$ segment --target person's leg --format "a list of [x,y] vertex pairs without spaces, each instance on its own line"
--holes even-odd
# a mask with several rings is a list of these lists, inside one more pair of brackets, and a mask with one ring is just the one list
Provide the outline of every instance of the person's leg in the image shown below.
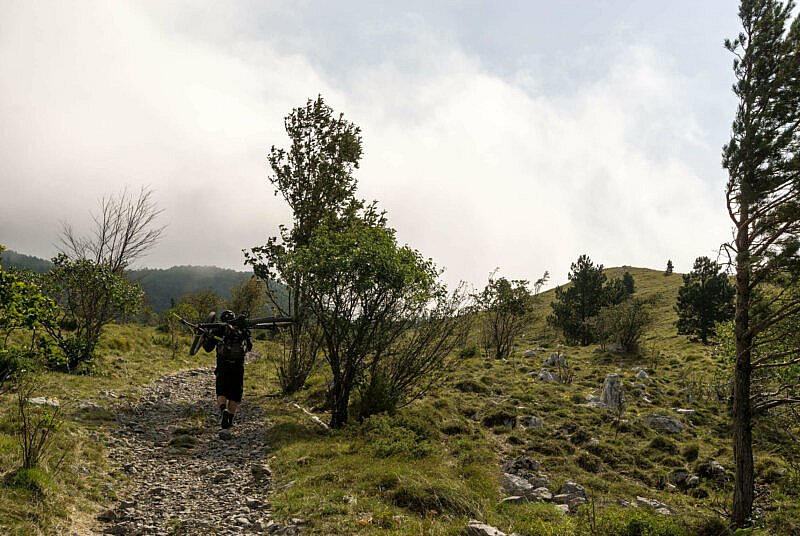
[[226,369],[225,388],[225,393],[227,400],[227,407],[223,414],[222,425],[223,428],[230,428],[233,423],[233,419],[241,403],[243,392],[243,379],[244,369],[243,364],[238,365],[234,365]]

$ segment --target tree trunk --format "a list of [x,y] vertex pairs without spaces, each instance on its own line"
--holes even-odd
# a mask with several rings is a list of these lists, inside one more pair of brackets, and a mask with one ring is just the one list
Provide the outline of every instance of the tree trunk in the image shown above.
[[338,429],[345,426],[349,417],[348,413],[349,399],[349,390],[342,385],[335,388],[332,412],[330,424],[330,428]]
[[[750,303],[750,282],[751,270],[749,254],[750,244],[748,229],[745,224],[737,232],[737,243],[736,306],[734,331],[736,346],[736,356],[734,376],[733,407],[733,449],[735,461],[735,482],[732,521],[735,527],[741,528],[747,525],[751,516],[754,497],[754,475],[752,441],[752,413],[750,396],[752,367],[751,356],[753,337],[750,333],[749,313]],[[742,222],[747,220],[747,207],[743,205],[741,213]]]

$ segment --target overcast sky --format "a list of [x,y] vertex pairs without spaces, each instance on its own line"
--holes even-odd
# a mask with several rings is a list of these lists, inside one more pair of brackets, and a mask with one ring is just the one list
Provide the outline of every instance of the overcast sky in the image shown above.
[[153,187],[167,229],[163,240],[140,264],[155,267],[196,264],[243,269],[241,250],[261,244],[291,217],[288,208],[268,182],[268,147],[288,145],[282,118],[316,94],[363,129],[364,157],[358,174],[360,197],[379,200],[400,239],[435,260],[451,283],[463,279],[478,286],[496,266],[504,276],[534,280],[548,269],[554,282],[564,282],[570,264],[583,252],[606,266],[632,265],[663,269],[669,257],[684,272],[698,255],[713,256],[730,233],[724,205],[720,151],[728,136],[735,106],[729,57],[721,42],[739,31],[735,1],[473,1],[337,2],[333,1],[213,2],[44,2],[0,0],[0,243],[24,253],[51,258],[62,220],[84,228],[98,198],[128,187]]

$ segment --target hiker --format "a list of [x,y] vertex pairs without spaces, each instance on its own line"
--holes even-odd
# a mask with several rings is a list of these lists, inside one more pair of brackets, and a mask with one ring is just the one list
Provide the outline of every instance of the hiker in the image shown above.
[[234,417],[241,402],[243,391],[244,367],[245,354],[252,349],[252,342],[250,336],[250,331],[245,325],[237,326],[232,323],[236,317],[232,311],[226,310],[220,314],[220,319],[225,325],[215,329],[216,349],[216,367],[215,371],[217,403],[221,413],[221,429],[232,428]]

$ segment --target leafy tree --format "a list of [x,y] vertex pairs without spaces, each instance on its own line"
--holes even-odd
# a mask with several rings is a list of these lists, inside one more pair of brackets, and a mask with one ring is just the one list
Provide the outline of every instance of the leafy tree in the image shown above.
[[357,170],[363,150],[359,127],[333,112],[320,95],[316,100],[309,100],[304,107],[295,108],[285,119],[285,128],[292,145],[288,150],[272,146],[268,158],[273,174],[269,179],[275,189],[275,195],[280,194],[292,209],[293,217],[291,229],[281,225],[280,236],[270,237],[265,245],[252,248],[250,252],[245,252],[246,263],[252,266],[256,275],[266,281],[283,280],[291,290],[288,305],[275,291],[277,287],[267,285],[268,297],[280,314],[293,317],[294,323],[289,327],[290,345],[285,373],[290,375],[281,385],[284,393],[291,393],[302,387],[316,360],[317,341],[313,340],[315,331],[309,329],[313,321],[307,314],[308,305],[305,295],[306,282],[302,271],[292,271],[292,280],[286,273],[279,273],[277,266],[285,266],[284,257],[308,245],[321,224],[333,225],[337,219],[353,215],[364,205],[354,197],[357,183],[352,171]]
[[365,380],[359,387],[358,408],[359,417],[363,419],[370,415],[383,412],[392,413],[397,409],[419,398],[440,382],[454,364],[453,351],[465,342],[470,327],[471,309],[467,304],[467,297],[462,287],[448,295],[442,287],[430,301],[428,306],[401,321],[405,328],[402,334],[379,356],[372,357]]
[[231,296],[227,306],[238,314],[246,312],[252,316],[257,314],[266,304],[266,294],[264,282],[256,277],[252,277],[244,280],[238,285],[231,289]]
[[620,293],[619,289],[611,289],[605,286],[606,280],[602,265],[595,266],[587,255],[581,255],[576,262],[572,263],[568,277],[571,284],[556,288],[555,299],[551,305],[553,312],[547,319],[550,324],[562,330],[568,341],[588,345],[595,340],[593,325],[593,319],[599,312],[602,307],[608,304],[612,295],[616,298]]
[[204,289],[182,296],[178,301],[178,306],[183,314],[188,314],[190,320],[196,323],[204,321],[209,313],[218,311],[223,306],[223,299],[211,289]]
[[666,268],[664,274],[665,276],[669,276],[673,274],[673,264],[671,260],[672,259],[668,260]]
[[603,346],[612,343],[618,344],[624,352],[631,353],[638,351],[640,341],[646,330],[652,323],[652,315],[650,310],[653,300],[641,298],[630,298],[620,303],[607,306],[601,309],[597,317],[595,328],[597,337]]
[[57,323],[44,326],[63,352],[63,357],[54,358],[50,365],[55,368],[71,372],[81,363],[89,361],[92,357],[104,326],[113,320],[122,320],[138,312],[144,297],[139,286],[130,282],[123,273],[113,271],[109,266],[86,259],[70,259],[63,253],[53,259],[54,267],[44,278],[45,286],[49,294],[61,307]]
[[[318,227],[308,244],[279,259],[278,271],[294,281],[302,279],[305,283],[306,304],[316,320],[323,335],[323,350],[332,372],[331,400],[332,404],[331,427],[338,428],[346,424],[351,393],[368,371],[381,370],[381,364],[397,350],[408,330],[443,290],[437,283],[438,272],[431,261],[423,259],[419,253],[405,246],[398,247],[394,230],[386,226],[384,217],[371,210],[367,210],[346,222],[338,221],[331,227],[324,223]],[[426,345],[419,348],[436,348]],[[439,359],[432,353],[431,359]]]
[[679,289],[675,309],[678,314],[677,329],[679,334],[696,335],[704,344],[708,344],[708,336],[714,332],[716,323],[728,320],[733,317],[733,300],[734,290],[727,275],[720,271],[721,267],[707,257],[700,257],[695,260],[693,270],[689,273],[683,275],[683,284]]
[[[26,279],[23,274],[5,271],[0,263],[0,385],[2,385],[15,370],[21,360],[40,358],[42,353],[47,354],[51,343],[41,332],[43,327],[53,325],[57,314],[57,305],[45,295],[37,284]],[[15,332],[24,332],[26,344],[21,345],[11,343],[10,339]],[[6,249],[0,245],[0,252]]]
[[[512,352],[514,340],[522,328],[529,320],[534,308],[534,295],[528,287],[529,282],[525,280],[508,280],[503,277],[496,279],[492,273],[484,290],[473,296],[481,313],[481,340],[487,356],[492,352],[495,358],[501,359],[509,356]],[[543,277],[536,283],[535,288],[540,288],[548,278],[549,274],[545,273]]]
[[[731,140],[723,149],[723,165],[729,175],[726,191],[728,213],[734,226],[734,240],[726,246],[736,266],[735,298],[736,308],[734,325],[735,353],[733,407],[733,445],[735,461],[735,478],[732,520],[737,527],[745,527],[751,515],[754,496],[754,475],[752,445],[752,423],[754,408],[752,388],[753,374],[765,369],[790,369],[800,363],[800,347],[770,350],[771,332],[800,315],[800,295],[795,291],[800,275],[800,89],[800,18],[792,18],[795,3],[773,0],[742,0],[739,9],[742,31],[734,40],[726,40],[725,46],[734,55],[733,68],[736,79],[733,90],[738,99]],[[783,396],[780,387],[770,407],[798,402],[797,397]]]

